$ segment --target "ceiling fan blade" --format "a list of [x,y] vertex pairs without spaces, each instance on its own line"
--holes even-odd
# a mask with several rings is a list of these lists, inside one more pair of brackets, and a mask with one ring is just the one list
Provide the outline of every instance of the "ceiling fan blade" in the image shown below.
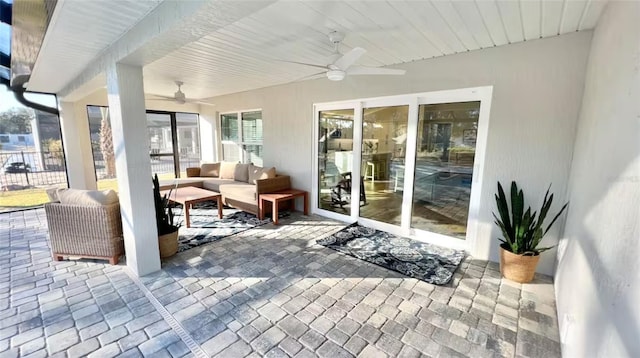
[[[145,96],[146,99],[151,100],[175,100],[175,97],[171,96],[167,96],[154,94],[149,94]],[[155,97],[156,98],[151,98],[151,97]]]
[[280,60],[276,60],[280,62],[281,62],[297,64],[307,66],[325,69],[327,69],[329,68],[325,65],[320,65],[316,64],[308,63],[294,61]]
[[310,75],[299,78],[295,80],[294,81],[294,82],[298,82],[306,80],[308,80],[325,77],[326,75],[326,71],[322,71],[322,72],[315,73]]
[[197,99],[186,99],[185,102],[188,103],[200,104],[204,105],[215,106],[215,104],[207,102],[202,101]]
[[347,71],[347,75],[403,75],[407,72],[404,70],[373,67],[359,66],[351,66]]
[[351,50],[335,61],[332,65],[342,70],[346,70],[350,67],[362,56],[367,52],[364,48],[356,47]]
[[165,98],[146,98],[146,100],[153,101],[163,101],[176,102],[175,98],[172,98],[169,97]]

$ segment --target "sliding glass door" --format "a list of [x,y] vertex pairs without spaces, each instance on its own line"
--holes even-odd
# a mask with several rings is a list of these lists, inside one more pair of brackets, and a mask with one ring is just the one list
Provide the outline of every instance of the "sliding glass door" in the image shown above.
[[317,144],[315,151],[314,210],[320,214],[346,221],[354,221],[399,235],[459,248],[468,247],[464,240],[473,237],[479,225],[477,208],[480,199],[481,177],[488,124],[488,107],[492,92],[490,87],[477,88],[360,100],[350,102],[319,104],[315,105],[316,117],[315,140]]
[[149,138],[149,152],[151,160],[152,173],[161,176],[162,174],[179,176],[176,170],[178,164],[174,155],[174,139],[172,125],[172,116],[170,113],[156,112],[147,112],[147,127]]
[[465,240],[469,209],[480,105],[480,101],[469,102],[419,105],[418,133],[415,162],[411,223],[411,227]]
[[318,187],[317,194],[318,207],[325,210],[347,215],[352,205],[351,195],[353,164],[354,155],[353,155],[354,109],[319,111],[319,117],[317,147],[317,160],[318,164],[317,171],[318,175],[317,180]]
[[363,108],[361,164],[361,176],[359,180],[362,184],[362,188],[367,201],[368,205],[360,207],[360,217],[400,226],[401,221],[405,164],[405,158],[409,106],[392,106]]

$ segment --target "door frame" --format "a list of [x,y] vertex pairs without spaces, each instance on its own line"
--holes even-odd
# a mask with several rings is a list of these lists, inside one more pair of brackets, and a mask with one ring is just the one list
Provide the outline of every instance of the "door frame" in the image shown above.
[[[312,162],[312,212],[333,219],[351,223],[355,222],[400,236],[409,237],[420,241],[457,249],[462,249],[470,252],[475,246],[480,224],[479,212],[483,182],[493,85],[468,88],[378,97],[319,103],[314,103],[313,108],[314,113]],[[419,106],[424,105],[443,103],[471,102],[479,100],[480,106],[471,191],[465,240],[409,227],[411,221],[417,138]],[[407,138],[405,153],[405,172],[403,186],[403,192],[401,225],[399,226],[359,217],[359,197],[361,168],[363,108],[409,105],[408,117]],[[319,113],[322,111],[340,109],[354,109],[353,140],[353,153],[351,212],[347,215],[319,208],[318,157]]]

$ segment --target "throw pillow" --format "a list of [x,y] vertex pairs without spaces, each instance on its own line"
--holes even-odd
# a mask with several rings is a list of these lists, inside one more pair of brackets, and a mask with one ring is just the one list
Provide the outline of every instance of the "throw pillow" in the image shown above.
[[219,177],[220,175],[220,163],[210,163],[206,164],[202,164],[200,170],[200,176],[203,177]]
[[252,164],[237,164],[235,168],[234,176],[234,180],[237,181],[245,182],[249,182],[249,169]]
[[101,191],[93,190],[65,189],[67,190],[59,190],[57,193],[61,204],[83,206],[101,206],[119,203],[118,197],[114,190]]
[[220,179],[234,179],[235,168],[237,164],[238,163],[232,162],[221,162],[220,165],[219,175]]
[[257,180],[275,178],[276,176],[276,171],[275,167],[268,168],[264,168],[252,165],[249,170],[249,183],[253,184],[257,184]]

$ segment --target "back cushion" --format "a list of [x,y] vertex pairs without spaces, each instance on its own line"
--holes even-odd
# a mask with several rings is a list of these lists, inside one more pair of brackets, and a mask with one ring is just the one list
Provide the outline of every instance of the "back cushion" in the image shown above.
[[200,176],[203,177],[219,177],[220,175],[220,163],[213,163],[209,164],[202,164],[200,170]]
[[58,191],[61,190],[65,190],[67,189],[53,188],[48,188],[50,189],[46,189],[45,191],[51,203],[52,202],[59,202]]
[[238,163],[232,162],[221,162],[220,164],[219,175],[220,179],[234,179],[235,168],[237,164]]
[[257,180],[261,179],[265,179],[274,178],[276,175],[276,171],[275,167],[268,168],[264,168],[256,166],[251,165],[249,169],[249,183],[253,184],[257,184]]
[[234,176],[234,180],[236,181],[245,182],[245,183],[249,181],[249,169],[252,164],[237,164],[235,168]]
[[112,190],[99,191],[95,190],[65,189],[57,191],[58,198],[61,204],[83,206],[99,206],[119,203],[118,197],[116,192]]

